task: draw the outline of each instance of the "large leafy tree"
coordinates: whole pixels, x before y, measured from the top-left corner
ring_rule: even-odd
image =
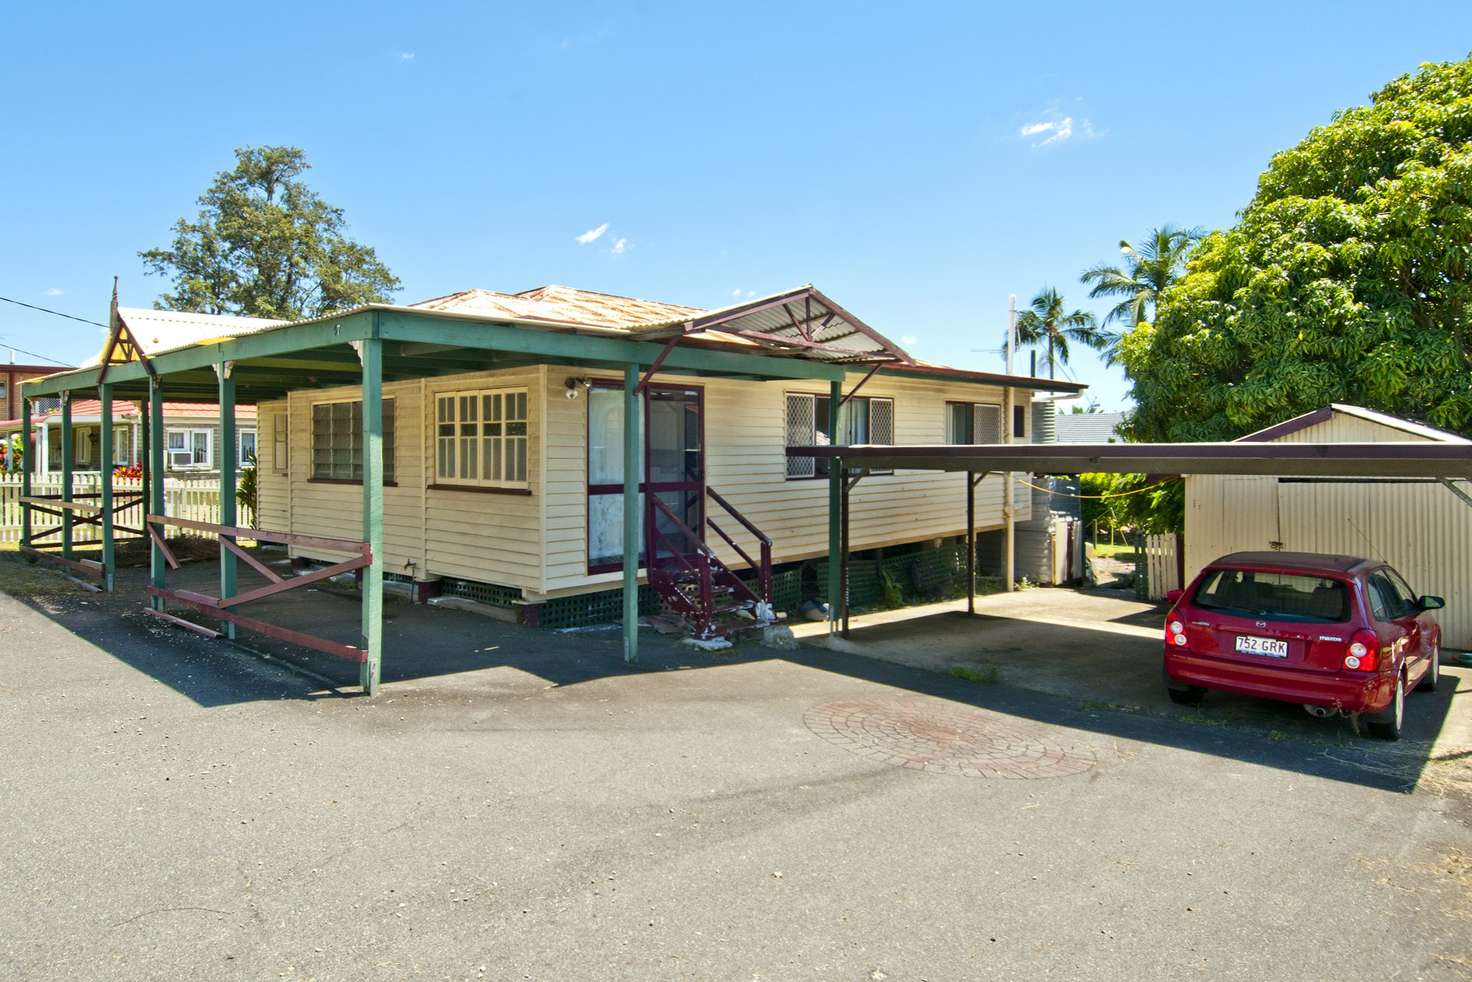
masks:
[[[160,308],[287,319],[316,316],[340,308],[387,300],[400,284],[372,248],[348,238],[343,211],[326,203],[300,177],[310,167],[302,150],[291,147],[237,148],[235,168],[218,174],[198,202],[201,208],[194,222],[181,218],[175,223],[173,244],[139,253],[150,273],[171,277],[174,287],[155,302]]]
[[[1024,347],[1031,346],[1045,347],[1050,378],[1055,377],[1057,363],[1068,364],[1071,343],[1080,343],[1093,348],[1100,348],[1106,342],[1093,315],[1077,309],[1068,312],[1063,297],[1053,287],[1043,287],[1031,301],[1028,309],[1019,314],[1016,324],[1018,344]]]
[[[1137,407],[1129,427],[1135,440],[1203,440],[1231,438],[1334,401],[1352,402],[1472,433],[1472,322],[1472,65],[1472,60],[1423,66],[1419,72],[1394,80],[1372,96],[1372,104],[1341,112],[1295,147],[1276,155],[1235,227],[1209,235],[1192,254],[1185,279],[1162,294],[1156,318],[1126,334],[1120,350]]]
[[[1118,265],[1100,264],[1082,273],[1081,282],[1091,287],[1089,297],[1116,301],[1101,324],[1103,329],[1116,322],[1124,327],[1120,331],[1103,331],[1106,364],[1114,364],[1119,358],[1119,344],[1124,332],[1153,319],[1160,294],[1184,275],[1186,256],[1203,235],[1200,229],[1182,229],[1168,224],[1151,230],[1138,246],[1124,240],[1119,243],[1123,262]]]

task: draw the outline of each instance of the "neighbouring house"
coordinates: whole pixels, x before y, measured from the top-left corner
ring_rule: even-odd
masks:
[[[1467,562],[1467,543],[1472,542],[1472,489],[1466,481],[1429,478],[1351,478],[1194,475],[1185,477],[1185,574],[1188,581],[1217,556],[1237,551],[1277,550],[1356,555],[1390,562],[1418,592],[1445,597],[1447,607],[1436,613],[1448,648],[1472,649],[1472,569]],[[1244,442],[1343,443],[1398,442],[1470,443],[1466,438],[1424,424],[1351,405],[1334,404],[1240,438]]]
[[[52,366],[16,363],[13,359],[8,363],[0,364],[0,420],[14,420],[20,417],[20,384],[24,379],[41,377],[67,370],[65,366]],[[43,410],[56,404],[56,399],[49,399],[36,409]]]
[[[227,450],[221,446],[218,413],[215,405],[167,402],[163,406],[166,448],[165,469],[169,477],[207,478],[219,475],[219,455]],[[97,472],[101,467],[101,405],[96,400],[76,399],[72,405],[74,455],[72,468],[78,473]],[[55,476],[62,471],[61,409],[57,406],[32,415],[32,441],[39,449],[33,458],[33,472],[37,477]],[[112,467],[141,465],[142,459],[142,416],[138,404],[117,402],[112,407],[113,445]],[[256,415],[255,406],[239,406],[236,413],[237,431],[232,452],[241,467],[256,450]],[[0,420],[0,440],[8,440],[22,429],[21,419]]]

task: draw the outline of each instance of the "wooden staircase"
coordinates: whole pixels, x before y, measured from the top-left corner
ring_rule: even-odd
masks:
[[[757,574],[755,590],[713,552],[703,537],[685,523],[655,494],[646,494],[646,564],[649,582],[660,598],[665,610],[679,619],[696,639],[708,641],[771,625],[777,619],[772,607],[771,540],[712,488],[704,493],[756,540],[758,556],[756,560],[724,529],[708,516],[705,523]]]

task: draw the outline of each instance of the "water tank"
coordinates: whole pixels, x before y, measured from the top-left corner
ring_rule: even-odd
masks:
[[[1033,418],[1032,430],[1034,443],[1056,443],[1056,407],[1051,400],[1036,401],[1032,404]]]

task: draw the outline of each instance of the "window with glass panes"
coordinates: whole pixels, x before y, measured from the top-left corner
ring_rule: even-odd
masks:
[[[436,398],[436,483],[488,487],[526,488],[528,484],[528,394],[524,388],[441,393]]]
[[[363,476],[362,401],[343,401],[312,404],[312,480],[361,482]],[[383,399],[382,404],[384,483],[393,483],[395,479],[395,404],[393,399]]]
[[[947,402],[946,407],[946,440],[949,445],[961,445],[1004,443],[1002,426],[1003,412],[997,404]]]
[[[840,445],[892,445],[894,441],[894,401],[889,398],[852,397],[841,405],[839,415],[839,431],[842,435]],[[786,434],[788,446],[828,446],[833,443],[828,432],[830,397],[789,392],[786,396]],[[787,458],[787,478],[826,477],[829,472],[829,461],[822,458]]]

